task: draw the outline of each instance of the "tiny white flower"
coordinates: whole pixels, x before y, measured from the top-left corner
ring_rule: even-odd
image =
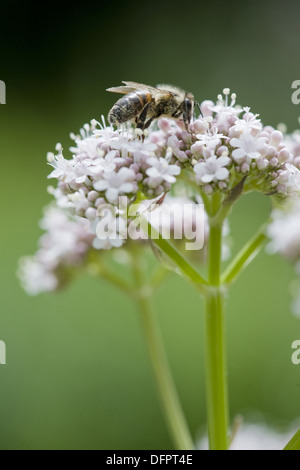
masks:
[[[171,135],[173,136],[169,137],[167,145],[171,148],[172,152],[177,158],[180,162],[184,162],[188,161],[188,158],[186,154],[182,149],[181,151],[181,143],[183,142],[179,141],[179,140],[176,135]]]
[[[206,184],[218,181],[223,181],[229,178],[229,171],[227,167],[231,162],[231,158],[224,156],[217,158],[217,155],[213,155],[204,162],[200,162],[195,165],[194,170],[196,175],[196,179],[198,183],[202,184]]]
[[[231,146],[237,148],[232,153],[233,158],[238,162],[244,159],[251,159],[255,160],[261,157],[266,144],[264,138],[256,138],[250,134],[242,134],[240,138],[233,138],[230,142]]]
[[[86,159],[81,162],[81,167],[85,168],[85,172],[86,176],[90,176],[95,178],[99,177],[103,173],[107,173],[115,171],[117,164],[125,162],[119,155],[117,151],[114,150],[107,153],[104,157],[100,157],[95,159]],[[78,180],[75,181],[78,182]],[[77,171],[77,166],[76,169]]]
[[[97,235],[96,236],[93,242],[93,247],[98,250],[109,250],[113,248],[120,248],[124,244],[127,237],[127,223],[122,217],[118,217],[113,211],[106,212],[104,218],[98,217],[91,223],[91,232]]]
[[[120,195],[135,193],[137,190],[137,184],[135,180],[136,176],[136,173],[126,167],[122,167],[118,172],[109,172],[104,174],[102,179],[99,180],[94,183],[94,187],[97,191],[101,192],[105,191],[105,195],[108,201],[113,204],[116,204]]]
[[[54,157],[54,160],[48,164],[54,168],[54,169],[50,175],[49,174],[48,179],[55,178],[61,181],[68,182],[73,181],[76,176],[75,177],[74,166],[74,161],[72,160],[68,160],[63,157],[60,155]]]
[[[144,143],[139,140],[120,139],[111,143],[111,147],[120,151],[122,155],[126,155],[131,154],[134,158],[134,163],[140,163],[143,159],[147,159],[148,157],[152,156],[157,148],[157,145],[153,143]]]
[[[76,213],[82,213],[86,211],[90,206],[90,203],[87,198],[86,194],[83,190],[81,187],[79,190],[67,196],[70,203],[70,207],[74,207],[76,211]]]
[[[93,135],[97,140],[98,143],[110,145],[115,139],[119,139],[120,138],[120,134],[118,130],[115,130],[111,127],[107,127],[100,129],[96,129],[93,134]]]
[[[179,166],[175,165],[170,165],[165,158],[158,158],[152,157],[147,160],[147,163],[151,166],[146,171],[146,173],[149,177],[149,185],[151,188],[155,188],[165,181],[166,182],[171,184],[176,182],[176,176],[180,175],[181,170]]]
[[[75,144],[76,142],[76,147],[71,147],[70,150],[74,155],[80,155],[81,159],[86,158],[97,158],[102,155],[101,154],[102,150],[101,149],[101,141],[97,138],[93,136],[85,139],[76,139]]]
[[[222,139],[228,139],[228,137],[223,134],[218,132],[217,128],[213,128],[213,129],[204,134],[198,134],[197,137],[199,143],[207,148],[212,151],[215,151],[216,147],[221,144]]]
[[[240,135],[241,134],[251,134],[255,137],[262,129],[262,124],[260,119],[257,119],[258,115],[253,115],[255,114],[250,113],[250,108],[244,108],[245,113],[242,119],[237,119],[231,129],[231,133]]]

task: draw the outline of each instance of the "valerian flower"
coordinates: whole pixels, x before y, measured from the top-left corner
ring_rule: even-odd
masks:
[[[138,187],[135,179],[136,175],[134,171],[126,167],[122,167],[118,172],[112,171],[104,174],[102,179],[100,179],[94,183],[94,189],[100,193],[105,192],[105,196],[108,202],[113,204],[117,204],[120,196],[125,194],[129,194],[134,195],[137,191]]]
[[[215,182],[227,180],[229,177],[229,171],[227,166],[231,164],[231,159],[228,157],[222,155],[219,159],[216,155],[211,155],[206,161],[195,164],[194,170],[196,174],[196,181],[201,184],[205,184]]]
[[[240,162],[243,160],[250,164],[252,160],[255,160],[262,157],[262,153],[265,146],[265,138],[256,138],[251,134],[247,132],[242,134],[240,138],[233,138],[230,142],[232,147],[237,148],[232,152],[232,156],[236,162]]]
[[[225,89],[224,96],[219,95],[216,103],[207,99],[201,105],[202,115],[192,120],[187,131],[182,121],[162,118],[150,126],[141,140],[140,131],[129,125],[123,129],[116,129],[106,124],[103,117],[100,123],[93,119],[90,124],[85,124],[78,134],[70,134],[74,142],[70,148],[71,155],[66,157],[61,145],[57,145],[55,153],[49,153],[47,159],[52,168],[49,178],[57,181],[57,185],[48,189],[55,201],[56,214],[54,218],[45,217],[54,226],[46,230],[47,234],[42,240],[37,255],[24,263],[21,272],[22,281],[26,285],[26,272],[31,279],[40,277],[40,283],[36,281],[27,285],[28,291],[53,290],[61,285],[60,275],[62,266],[67,267],[82,263],[89,250],[105,250],[123,246],[126,242],[125,234],[131,219],[126,220],[127,212],[118,210],[119,198],[125,198],[128,211],[136,201],[162,199],[182,178],[185,190],[183,197],[192,197],[196,200],[218,193],[225,201],[234,191],[235,187],[240,186],[239,194],[256,191],[284,200],[297,195],[300,190],[300,138],[297,133],[287,136],[270,126],[264,126],[256,113],[252,113],[249,107],[236,106],[236,95]],[[110,203],[112,216],[118,220],[116,234],[113,229],[105,240],[98,237],[97,232],[102,218],[101,209]],[[57,221],[61,217],[64,221],[59,238],[54,234],[58,233]],[[64,243],[68,230],[72,239]],[[59,255],[58,246],[63,250]],[[56,262],[52,261],[57,252]],[[52,263],[50,270],[49,259]]]
[[[156,187],[164,182],[170,183],[171,184],[176,182],[176,176],[180,175],[181,170],[179,166],[174,165],[170,165],[167,160],[162,157],[158,159],[154,157],[148,159],[147,162],[150,166],[146,171],[146,173],[149,177],[148,184],[150,188]]]

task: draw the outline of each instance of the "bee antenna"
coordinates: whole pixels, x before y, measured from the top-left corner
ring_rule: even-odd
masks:
[[[198,101],[195,101],[195,104],[198,108],[200,112],[202,119],[204,116],[202,112],[201,107]]]

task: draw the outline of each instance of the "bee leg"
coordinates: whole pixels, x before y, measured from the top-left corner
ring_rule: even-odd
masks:
[[[176,119],[180,118],[183,113],[182,107],[181,106],[172,114],[172,118]]]
[[[147,115],[151,102],[148,102],[144,108],[143,109],[139,116],[137,116],[136,121],[136,128],[141,130],[144,131],[145,127],[145,123],[147,116]],[[141,138],[143,143],[145,139],[145,137],[143,133],[141,137],[140,136],[138,138],[140,139]]]
[[[144,126],[147,116],[147,115],[151,102],[148,102],[140,114],[136,119],[137,128],[140,129],[144,130]]]
[[[177,109],[172,115],[172,118],[177,119],[179,119],[182,115],[184,123],[184,124],[187,131],[188,131],[188,119],[186,114],[182,107],[182,105],[180,105]]]
[[[192,112],[193,108],[191,100],[187,99],[184,100],[183,113],[183,118],[184,122],[187,132],[191,133],[190,132],[188,127],[191,121],[192,117]]]
[[[143,129],[143,131],[147,129],[152,123],[154,120],[159,118],[160,116],[161,115],[156,115],[152,117],[144,124]],[[145,135],[142,136],[142,140],[144,143],[145,137]]]
[[[150,118],[149,119],[144,125],[144,130],[148,128],[152,123],[155,120],[160,118],[162,114],[161,112],[158,112]]]
[[[195,104],[198,108],[200,112],[200,115],[203,119],[204,116],[202,112],[201,107],[198,101],[195,101]]]
[[[144,130],[148,128],[150,126],[154,119],[156,119],[160,116],[156,117],[153,117],[148,120],[144,125],[144,129],[143,127]]]
[[[188,117],[187,111],[188,110],[184,109],[183,114],[183,119],[185,127],[188,133],[189,131],[189,130],[188,126],[190,122],[190,119]]]
[[[183,119],[185,127],[188,133],[189,132],[190,132],[188,127],[189,123],[189,122],[184,112],[183,115]]]

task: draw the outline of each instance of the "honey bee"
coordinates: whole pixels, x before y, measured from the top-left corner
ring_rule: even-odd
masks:
[[[187,129],[193,115],[195,102],[193,94],[170,85],[158,85],[154,87],[134,82],[127,82],[123,81],[124,86],[108,88],[107,91],[124,94],[127,95],[118,100],[111,109],[108,115],[109,123],[119,125],[134,120],[137,128],[143,131],[149,127],[154,120],[164,116],[169,118],[178,119],[182,117],[184,124]]]

